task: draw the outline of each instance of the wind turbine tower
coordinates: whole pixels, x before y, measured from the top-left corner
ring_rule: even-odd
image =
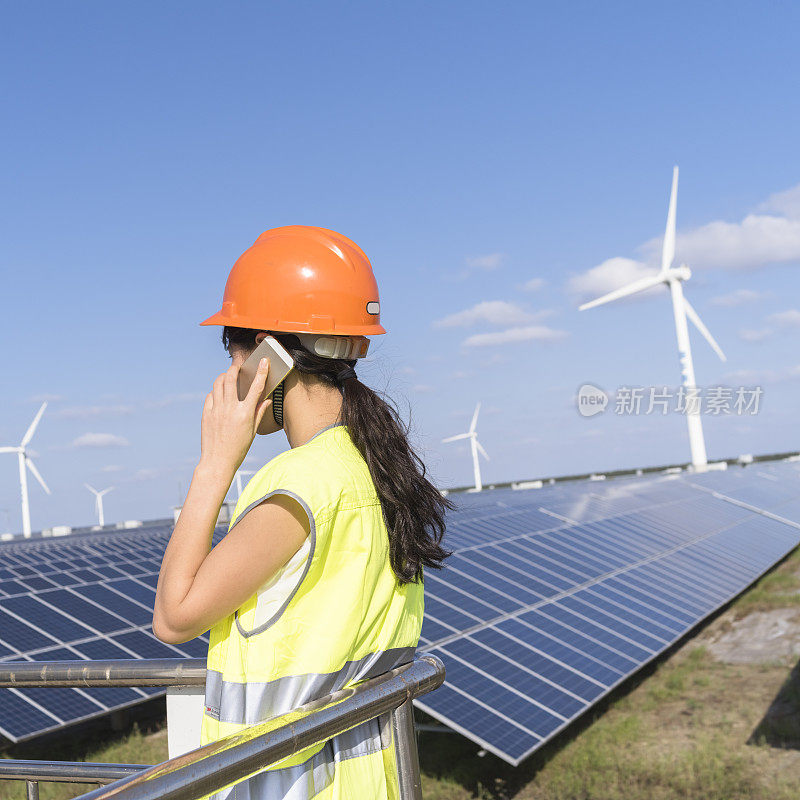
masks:
[[[43,403],[23,437],[19,446],[0,447],[0,453],[7,452],[17,453],[19,468],[23,532],[24,538],[29,538],[31,534],[30,512],[28,496],[27,474],[26,469],[30,471],[49,496],[50,491],[27,452],[27,446],[31,440],[47,405],[47,401]]]
[[[683,293],[682,282],[692,277],[689,267],[683,264],[676,268],[672,266],[675,254],[676,228],[676,211],[678,176],[678,167],[674,166],[667,222],[662,250],[661,269],[656,275],[638,280],[578,307],[583,310],[625,297],[661,284],[666,284],[671,295],[683,385],[686,391],[686,412],[692,463],[694,470],[699,472],[707,470],[707,456],[700,417],[699,400],[697,396],[695,376],[688,330],[687,316],[722,360],[726,361],[725,355]]]
[[[249,475],[253,475],[254,471],[250,470],[246,470],[238,469],[235,474],[235,479],[237,490],[237,499],[241,496],[243,489],[242,481],[242,477]]]
[[[85,483],[86,488],[90,490],[95,496],[95,509],[98,516],[98,523],[101,527],[104,526],[104,518],[103,501],[102,499],[104,495],[113,490],[114,487],[110,487],[101,491],[95,489],[87,483]]]
[[[485,459],[490,460],[489,455],[477,439],[476,426],[481,403],[478,401],[469,430],[470,431],[443,439],[441,443],[446,443],[458,440],[466,439],[470,439],[471,450],[473,462],[474,475],[475,485],[473,491],[482,491],[482,486],[478,456],[478,451]]]

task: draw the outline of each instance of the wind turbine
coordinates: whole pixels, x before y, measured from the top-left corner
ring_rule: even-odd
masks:
[[[104,526],[104,517],[102,497],[107,493],[113,490],[114,487],[110,487],[101,491],[95,489],[87,483],[85,483],[86,488],[90,490],[95,496],[95,507],[98,517],[98,522],[101,527]]]
[[[18,456],[22,512],[23,534],[25,538],[30,538],[31,532],[30,511],[29,507],[26,466],[48,494],[52,494],[28,454],[26,449],[32,438],[47,405],[47,401],[43,403],[23,437],[19,446],[13,447],[0,447],[0,452],[15,452]]]
[[[488,460],[490,459],[488,454],[478,440],[476,430],[476,425],[481,403],[478,402],[474,413],[470,427],[468,432],[443,439],[441,443],[446,443],[469,438],[470,442],[473,462],[475,486],[473,491],[482,491],[482,485],[478,457],[478,451]]]
[[[678,167],[674,166],[667,222],[662,250],[661,268],[657,275],[638,280],[578,307],[582,311],[647,289],[663,283],[667,285],[671,294],[683,384],[687,392],[687,418],[692,464],[696,471],[705,471],[707,467],[707,457],[698,404],[691,399],[696,397],[696,384],[687,323],[687,316],[722,360],[726,361],[725,355],[697,313],[683,294],[682,283],[691,277],[691,271],[685,263],[676,268],[672,266],[675,256]]]
[[[236,485],[237,489],[237,498],[241,496],[243,490],[242,483],[242,477],[245,476],[254,474],[254,471],[250,470],[245,470],[239,469],[235,474]]]

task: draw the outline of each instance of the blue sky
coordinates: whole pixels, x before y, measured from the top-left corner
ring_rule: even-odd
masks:
[[[578,415],[574,395],[587,381],[611,392],[624,385],[677,387],[680,373],[667,290],[579,313],[578,304],[648,272],[664,226],[673,163],[679,165],[678,254],[694,270],[685,292],[729,357],[723,364],[695,331],[691,332],[698,385],[762,385],[764,392],[757,416],[703,416],[709,459],[800,448],[795,409],[800,398],[800,219],[798,6],[754,3],[449,3],[78,3],[6,4],[0,29],[3,192],[0,201],[2,320],[0,445],[17,444],[44,397],[50,401],[31,447],[52,495],[31,484],[32,527],[93,522],[93,499],[82,483],[117,487],[105,499],[108,520],[166,516],[185,493],[198,455],[202,399],[227,363],[216,328],[198,327],[218,307],[229,267],[265,228],[296,223],[331,227],[355,239],[370,256],[379,283],[386,336],[377,339],[359,375],[396,399],[434,476],[443,487],[472,480],[467,447],[439,440],[466,429],[476,401],[483,403],[477,431],[492,460],[482,467],[486,482],[688,460],[688,440],[683,416]],[[21,529],[15,457],[0,454],[0,529]],[[280,436],[258,439],[245,466],[258,467],[287,445]]]

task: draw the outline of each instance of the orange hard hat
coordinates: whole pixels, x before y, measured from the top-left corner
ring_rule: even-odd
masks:
[[[334,231],[318,227],[295,225],[270,229],[261,234],[253,245],[239,257],[228,276],[221,310],[204,321],[200,325],[222,325],[271,331],[346,336],[368,336],[387,332],[380,324],[380,308],[377,284],[368,258],[352,240]]]

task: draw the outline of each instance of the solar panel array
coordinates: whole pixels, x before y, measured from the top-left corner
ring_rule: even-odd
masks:
[[[445,686],[415,702],[418,706],[512,764],[518,764],[597,701],[757,579],[800,542],[800,475],[796,464],[779,464],[724,472],[555,486],[548,490],[490,492],[465,498],[448,520],[448,545],[454,552],[444,573],[426,573],[426,611],[421,646],[442,658],[448,670]]]
[[[800,542],[800,464],[775,463],[719,472],[557,484],[533,491],[502,490],[454,496],[459,508],[448,517],[447,544],[454,553],[443,572],[426,572],[426,610],[420,649],[434,652],[447,663],[447,684],[416,702],[418,706],[515,765],[771,567]],[[167,523],[133,530],[0,545],[0,661],[205,656],[206,637],[175,647],[154,638],[150,626],[157,572],[172,526]],[[0,689],[0,733],[15,742],[163,694],[157,687],[90,689]]]
[[[205,636],[174,647],[163,643],[152,635],[151,622],[157,575],[172,525],[164,524],[127,531],[77,536],[56,540],[40,539],[0,545],[0,662],[53,660],[206,657],[208,644]],[[164,693],[164,689],[155,687],[111,688],[22,688],[0,689],[0,734],[16,743],[66,725],[110,713]]]

